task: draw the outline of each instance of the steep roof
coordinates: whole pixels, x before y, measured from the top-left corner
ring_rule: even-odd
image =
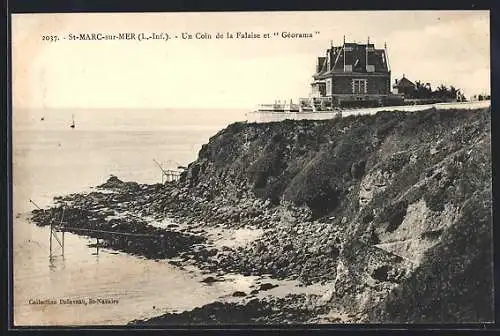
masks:
[[[320,79],[325,77],[333,73],[344,72],[344,55],[345,57],[345,64],[353,66],[353,72],[363,73],[368,71],[366,69],[366,64],[374,66],[374,72],[388,72],[389,70],[386,54],[384,49],[375,49],[374,44],[345,43],[345,45],[337,46],[333,46],[326,51],[326,56],[321,67],[317,67],[314,77]],[[330,70],[328,70],[328,60],[330,64]]]
[[[316,69],[316,73],[326,72],[322,69],[325,67],[326,63],[326,57],[324,56],[322,57],[318,57],[318,59]]]
[[[408,87],[415,87],[415,84],[409,80],[405,77],[404,76],[392,87],[399,87],[397,88]]]

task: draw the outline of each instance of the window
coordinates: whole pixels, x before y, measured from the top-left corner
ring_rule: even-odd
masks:
[[[365,79],[353,79],[352,86],[354,95],[355,94],[360,94],[367,93],[367,80]]]
[[[332,94],[332,79],[327,79],[326,82],[326,94],[327,96],[331,96]]]
[[[375,70],[375,66],[373,65],[366,65],[366,68],[367,72],[374,72]]]
[[[344,68],[344,72],[352,72],[352,70],[353,66],[351,65],[345,65]]]

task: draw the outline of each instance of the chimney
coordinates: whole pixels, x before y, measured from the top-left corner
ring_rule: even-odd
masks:
[[[324,57],[318,57],[316,68],[316,73],[319,73],[322,69],[326,60],[326,58]]]
[[[346,60],[345,45],[345,36],[344,34],[343,43],[343,65],[344,71],[345,73]]]
[[[368,67],[368,50],[370,41],[368,36],[367,40],[366,51],[366,56],[365,65],[367,69]]]
[[[327,65],[327,69],[325,70],[330,71],[331,69],[331,49],[328,49],[326,55],[326,60],[325,60]]]

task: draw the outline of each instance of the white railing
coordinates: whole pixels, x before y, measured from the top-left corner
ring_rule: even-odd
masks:
[[[484,108],[490,106],[490,101],[481,101],[477,102],[445,103],[426,105],[402,106],[389,106],[373,108],[343,109],[341,113],[337,111],[319,111],[315,112],[310,110],[308,111],[303,110],[297,113],[247,113],[247,122],[256,122],[260,123],[264,122],[281,121],[287,119],[294,119],[298,120],[305,119],[316,120],[329,119],[339,117],[344,117],[352,115],[360,115],[375,114],[381,111],[398,111],[417,112],[434,107],[438,109],[475,109]]]

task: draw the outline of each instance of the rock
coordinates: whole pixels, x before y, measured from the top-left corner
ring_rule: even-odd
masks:
[[[390,269],[387,265],[383,265],[374,270],[371,275],[374,279],[381,281],[388,281],[389,273]]]
[[[123,186],[124,182],[117,178],[117,177],[113,175],[112,174],[104,184],[98,186],[97,188],[103,188],[107,189],[120,188]]]
[[[207,256],[213,256],[217,255],[218,251],[217,249],[212,249],[208,251]]]
[[[206,283],[211,283],[219,281],[215,278],[211,276],[209,276],[207,277],[202,280],[201,281],[201,282]]]
[[[265,283],[260,285],[259,290],[266,291],[264,290],[269,290],[273,288],[278,287],[278,285],[274,285],[270,283]]]
[[[248,295],[244,292],[240,291],[237,291],[233,293],[232,296],[235,297],[244,297]]]

